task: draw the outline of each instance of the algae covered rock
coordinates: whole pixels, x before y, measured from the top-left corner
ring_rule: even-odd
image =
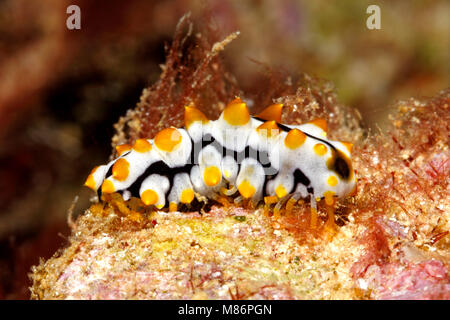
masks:
[[[352,233],[343,232],[325,245],[316,247],[300,246],[294,235],[283,229],[261,210],[255,211],[240,209],[228,210],[222,207],[213,207],[209,214],[153,212],[137,223],[112,212],[105,212],[107,217],[99,216],[88,210],[75,224],[69,246],[50,259],[33,270],[32,298],[47,299],[269,299],[286,299],[351,298],[354,293],[352,280],[349,274],[339,271],[349,269],[352,259],[348,257],[344,258],[337,252],[337,248],[348,248],[340,252],[347,252],[352,241],[348,238]]]

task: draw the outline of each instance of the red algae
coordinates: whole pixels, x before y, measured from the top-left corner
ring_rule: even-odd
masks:
[[[159,80],[149,88],[144,90],[139,102],[134,110],[130,110],[115,126],[117,133],[113,138],[113,146],[124,143],[132,142],[139,138],[153,137],[159,131],[169,126],[182,127],[183,123],[184,107],[192,102],[209,117],[213,118],[218,116],[225,103],[240,94],[235,80],[231,74],[227,73],[219,54],[239,33],[237,32],[221,38],[219,34],[213,31],[210,20],[205,20],[201,33],[196,30],[190,19],[190,15],[186,14],[178,23],[172,44],[166,48],[166,61],[162,67],[162,73]]]
[[[354,263],[350,271],[355,278],[363,276],[366,272],[367,268],[372,265],[381,265],[387,261],[391,253],[386,235],[383,229],[374,217],[368,227],[368,228],[361,236],[359,240],[360,243],[364,244],[365,248],[365,252],[362,256],[358,261]]]
[[[429,260],[416,264],[412,263],[404,265],[396,263],[390,263],[380,266],[371,266],[364,277],[364,285],[372,290],[372,295],[374,299],[389,300],[397,299],[404,300],[435,300],[437,299],[450,300],[450,278],[446,267],[443,262],[434,260]]]

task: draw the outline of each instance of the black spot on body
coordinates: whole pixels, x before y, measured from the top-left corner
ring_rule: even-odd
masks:
[[[296,187],[299,182],[305,186],[309,186],[310,184],[310,180],[300,169],[296,169],[294,173],[294,184]]]
[[[350,169],[347,163],[343,158],[338,156],[335,161],[334,164],[334,169],[336,173],[344,179],[348,179],[350,175]]]

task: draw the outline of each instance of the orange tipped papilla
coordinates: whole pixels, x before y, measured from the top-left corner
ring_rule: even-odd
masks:
[[[115,192],[115,189],[114,185],[111,180],[105,180],[102,185],[101,189],[102,193],[111,193]]]
[[[95,191],[97,190],[97,186],[94,178],[94,174],[96,171],[98,167],[98,166],[94,168],[93,168],[90,173],[85,182],[84,185],[85,186]]]
[[[256,190],[254,186],[247,180],[245,180],[238,186],[238,190],[243,197],[247,199],[251,197],[255,194]]]
[[[267,121],[257,127],[257,131],[267,137],[270,137],[278,135],[280,133],[280,129],[277,124],[275,120],[271,120],[273,121]]]
[[[307,123],[309,124],[312,124],[322,129],[323,131],[328,132],[328,128],[326,120],[322,118],[318,118],[311,121]]]
[[[271,121],[271,120],[275,121],[279,123],[281,122],[282,110],[283,105],[281,104],[274,104],[267,107],[260,113],[257,116],[255,116],[264,120]]]
[[[115,179],[121,181],[126,180],[129,174],[129,169],[130,165],[128,161],[123,158],[121,158],[116,161],[112,167],[112,174]]]
[[[296,129],[291,129],[288,133],[285,138],[284,143],[286,147],[293,150],[298,148],[299,147],[304,143],[306,139],[306,135],[300,130]]]
[[[159,198],[157,192],[151,189],[146,189],[141,195],[141,199],[144,204],[148,206],[153,205],[155,205],[158,201]]]
[[[221,182],[221,177],[222,175],[218,167],[214,166],[210,166],[204,169],[203,178],[204,182],[207,186],[211,187],[215,186]]]
[[[169,205],[169,212],[176,212],[178,210],[178,206],[177,203],[173,202],[170,202]]]
[[[132,146],[128,144],[122,144],[120,145],[119,145],[115,147],[116,151],[118,154],[120,156],[126,152],[130,150],[131,150]]]
[[[327,153],[328,149],[325,145],[321,143],[318,143],[313,146],[313,148],[314,152],[318,155],[321,156],[325,155]]]
[[[276,187],[275,192],[278,198],[282,198],[288,194],[287,190],[286,189],[283,185],[282,186],[281,184]]]
[[[184,190],[183,190],[180,196],[180,202],[186,204],[187,204],[191,203],[194,199],[194,193],[193,189],[189,188]]]
[[[93,190],[94,191],[96,191],[96,183],[92,174],[90,174],[86,180],[84,184],[84,186],[85,186]]]
[[[137,139],[133,145],[133,149],[138,152],[143,153],[150,151],[152,149],[152,145],[145,139]]]
[[[353,143],[341,141],[341,142],[351,154],[352,151]]]
[[[223,118],[227,123],[231,125],[238,126],[247,124],[250,120],[250,114],[248,109],[246,105],[240,98],[236,98],[228,104],[225,108],[223,112]]]
[[[189,106],[185,106],[185,112],[184,116],[185,126],[187,128],[189,128],[191,124],[195,122],[200,121],[204,124],[208,122],[209,120],[200,110],[196,108],[192,105],[187,105]]]
[[[155,145],[161,150],[165,151],[170,152],[178,145],[180,144],[182,140],[182,136],[180,132],[175,128],[166,128],[161,131],[155,136],[154,141]]]

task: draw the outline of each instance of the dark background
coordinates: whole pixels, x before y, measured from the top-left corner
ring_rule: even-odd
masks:
[[[92,167],[104,162],[111,153],[111,138],[114,133],[113,124],[138,102],[142,89],[158,79],[164,59],[164,45],[170,43],[177,21],[190,10],[193,20],[212,18],[216,31],[223,37],[238,29],[242,34],[227,47],[222,56],[243,90],[257,86],[259,66],[253,59],[276,69],[284,69],[294,73],[302,72],[333,81],[340,101],[359,110],[369,128],[383,127],[390,106],[399,99],[433,95],[450,85],[450,1],[296,1],[292,0],[266,1],[218,0],[210,1],[72,0],[0,0],[0,299],[28,299],[28,271],[41,257],[48,258],[68,240],[67,213],[75,197],[80,196],[73,213],[78,214],[88,207],[91,193],[81,186]],[[66,25],[66,9],[72,3],[81,7],[81,30],[67,30]],[[366,25],[366,9],[372,3],[381,7],[381,30],[367,30]]]

